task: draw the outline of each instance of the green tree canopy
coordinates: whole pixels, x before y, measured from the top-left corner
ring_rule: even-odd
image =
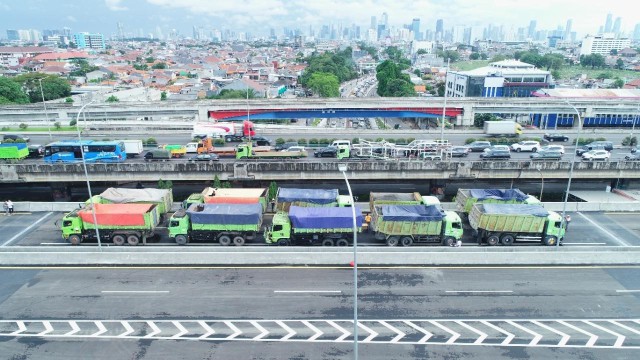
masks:
[[[440,57],[444,58],[445,60],[449,58],[450,62],[455,62],[459,60],[460,59],[460,55],[457,51],[453,50],[449,50],[441,51],[443,50],[438,50],[437,52],[437,56]]]
[[[407,97],[416,95],[413,84],[412,84],[408,75],[403,73],[401,68],[402,66],[390,60],[386,60],[376,68],[376,75],[378,82],[378,90],[377,88],[378,95],[385,97]]]
[[[165,69],[167,68],[167,64],[163,62],[159,62],[161,63],[157,63],[152,66],[153,69]]]
[[[14,81],[5,77],[0,77],[0,104],[24,104],[29,103],[29,98],[26,93],[22,90],[20,85]]]
[[[248,99],[253,99],[257,97],[255,92],[253,89],[243,90],[236,90],[224,89],[217,95],[211,96],[207,98],[212,99],[246,99],[248,94]]]
[[[72,59],[71,62],[75,67],[76,68],[72,71],[71,71],[69,75],[72,76],[86,76],[87,73],[94,71],[99,69],[99,67],[90,65],[87,60],[83,59]]]
[[[334,74],[328,73],[317,72],[313,74],[308,82],[308,87],[321,96],[326,98],[331,97],[339,97],[340,93],[339,89],[340,85],[339,79]]]
[[[106,102],[112,103],[117,102],[119,102],[119,98],[114,95],[109,96],[106,100]]]
[[[306,61],[309,65],[300,79],[302,86],[309,87],[308,83],[314,73],[329,73],[335,75],[338,79],[339,83],[353,79],[357,77],[357,73],[354,69],[354,64],[352,58],[352,49],[348,46],[345,50],[337,53],[326,53],[319,55],[313,55],[307,58]]]
[[[71,95],[71,87],[67,80],[55,75],[48,75],[40,73],[28,73],[14,78],[13,81],[19,84],[32,103],[42,102],[42,94],[43,92],[45,100],[52,100],[61,98],[65,98]],[[40,80],[42,81],[42,91],[41,94]]]
[[[480,54],[476,52],[473,52],[469,57],[470,60],[479,60],[480,58]]]
[[[624,69],[624,61],[622,59],[618,58],[616,62],[616,68],[622,70]]]

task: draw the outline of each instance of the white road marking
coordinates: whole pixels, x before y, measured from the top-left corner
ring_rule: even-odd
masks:
[[[622,290],[616,290],[616,293],[633,293],[640,292],[640,290],[628,290],[624,289]]]
[[[19,329],[9,334],[10,335],[16,335],[21,333],[27,330],[27,329],[23,321],[19,321],[15,322],[17,323]]]
[[[50,322],[51,321],[42,321],[43,325],[45,328],[45,330],[37,334],[37,336],[42,336],[53,331],[55,331],[54,330]]]
[[[589,222],[612,239],[613,241],[621,246],[625,246],[627,247],[631,245],[626,241],[616,236],[615,236],[604,228],[588,217],[579,211],[578,214]]]
[[[529,344],[529,346],[535,346],[541,340],[543,336],[533,331],[510,320],[507,321],[507,323],[517,328],[534,336],[534,337]]]
[[[386,327],[388,329],[397,333],[398,335],[395,337],[389,342],[394,343],[396,343],[397,342],[406,335],[405,333],[393,327],[386,322],[384,321],[379,321],[379,323]]]
[[[586,344],[585,343],[585,347],[593,347],[598,338],[598,336],[579,328],[566,322],[561,320],[557,320],[557,322],[561,324],[574,330],[584,334],[590,337]]]
[[[533,320],[532,323],[547,330],[559,335],[562,337],[560,341],[557,345],[557,346],[561,347],[566,345],[566,344],[570,338],[570,335],[564,333],[551,327],[537,321]]]
[[[242,331],[234,325],[229,321],[224,321],[224,324],[228,326],[234,333],[226,337],[225,339],[229,340],[234,338],[242,334]]]
[[[487,321],[479,321],[483,324],[507,336],[500,345],[509,345],[512,339],[515,338],[515,335],[504,330],[492,324]]]
[[[365,338],[362,342],[369,342],[379,335],[378,333],[368,327],[364,325],[360,322],[358,322],[358,327],[359,327],[368,332],[369,332],[369,336]]]
[[[428,322],[447,332],[452,335],[450,339],[444,344],[452,344],[462,335],[442,325],[436,321],[430,320]]]
[[[75,321],[69,321],[69,325],[71,326],[72,330],[64,334],[64,336],[70,336],[80,331],[80,328]]]
[[[96,337],[106,332],[107,332],[107,330],[103,323],[100,321],[95,321],[94,323],[98,328],[99,330],[95,333],[90,336],[92,337]]]
[[[637,330],[629,327],[625,325],[613,320],[609,320],[609,322],[626,330],[634,333],[640,335],[640,331]]]
[[[263,327],[255,321],[250,321],[250,322],[254,327],[260,331],[260,334],[259,334],[253,338],[253,340],[257,340],[261,339],[270,333]]]
[[[563,242],[562,245],[572,245],[579,246],[583,245],[583,246],[602,245],[607,245],[607,243],[601,242],[580,242],[582,243],[576,242]]]
[[[161,333],[161,331],[154,321],[147,321],[147,323],[152,330],[152,332],[144,336],[144,338],[150,338],[160,333]]]
[[[488,336],[488,334],[484,333],[465,323],[460,321],[456,321],[454,322],[461,326],[466,328],[479,335],[479,336],[474,342],[474,344],[482,344],[482,343]]]
[[[184,335],[188,333],[188,330],[178,321],[172,321],[172,323],[179,331],[180,332],[172,336],[172,338],[179,338]]]
[[[417,342],[422,344],[427,342],[429,338],[430,338],[434,335],[433,334],[426,330],[414,324],[412,323],[414,322],[408,321],[407,320],[402,322],[417,330],[426,335]]]
[[[133,294],[137,293],[144,294],[168,293],[170,293],[170,291],[166,290],[104,290],[100,293],[111,294],[109,293],[119,294],[117,293]]]
[[[199,322],[198,320],[199,325],[204,328],[206,332],[198,338],[203,339],[204,339],[215,333],[215,331],[204,321],[200,320]]]
[[[585,323],[595,328],[613,335],[617,337],[616,341],[613,346],[613,347],[617,348],[621,347],[624,342],[625,338],[625,336],[596,324],[589,321],[582,321]]]
[[[279,340],[284,341],[285,341],[289,339],[291,337],[297,334],[296,333],[296,332],[285,324],[283,321],[278,320],[276,323],[283,328],[289,333]]]
[[[29,231],[34,227],[40,223],[53,214],[53,212],[49,212],[38,220],[17,234],[7,241],[1,245],[0,246],[1,247],[5,247],[12,244],[12,243],[21,238],[21,236]]]
[[[131,334],[135,331],[127,321],[121,321],[121,323],[125,329],[125,332],[117,336],[117,337],[122,338],[126,337]]]
[[[302,323],[316,333],[311,337],[306,340],[308,341],[313,341],[324,334],[323,332],[309,322],[305,320],[302,321]]]
[[[274,293],[341,293],[341,291],[337,290],[274,290]]]
[[[335,340],[337,342],[343,341],[344,339],[350,335],[351,335],[351,333],[338,325],[333,321],[327,321],[327,323],[343,333],[340,337]]]
[[[53,243],[47,242],[43,242],[41,243],[40,244],[40,245],[53,246],[51,245],[64,246],[68,246],[72,244],[64,243]]]
[[[513,293],[513,291],[509,290],[448,290],[444,292],[447,293]]]

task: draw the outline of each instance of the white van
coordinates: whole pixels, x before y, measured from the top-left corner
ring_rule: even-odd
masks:
[[[344,145],[350,148],[351,146],[351,141],[349,140],[334,140],[330,146],[333,147],[338,148],[339,145]]]

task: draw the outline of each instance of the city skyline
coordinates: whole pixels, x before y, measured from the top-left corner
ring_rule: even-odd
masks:
[[[426,30],[435,31],[437,19],[443,19],[445,32],[456,26],[504,26],[506,30],[527,27],[530,21],[535,20],[537,29],[553,30],[562,27],[571,19],[572,29],[581,37],[587,34],[595,34],[604,27],[609,13],[618,21],[617,26],[626,34],[632,32],[640,17],[640,6],[618,2],[608,3],[594,2],[590,4],[577,0],[542,0],[532,4],[503,2],[499,10],[491,0],[478,0],[471,3],[460,0],[427,0],[418,2],[406,0],[319,0],[311,2],[300,0],[254,0],[238,3],[201,0],[90,0],[86,1],[72,0],[54,4],[41,0],[22,0],[19,5],[11,0],[0,0],[0,22],[8,29],[60,29],[64,27],[72,28],[74,32],[86,31],[103,33],[107,36],[118,35],[117,23],[121,23],[124,33],[136,36],[155,33],[159,27],[166,33],[170,29],[176,29],[184,36],[191,36],[193,26],[211,29],[229,29],[236,32],[248,32],[256,36],[268,36],[272,27],[279,36],[284,28],[301,30],[301,34],[308,35],[310,26],[317,32],[322,25],[350,26],[355,23],[365,32],[374,16],[380,21],[383,13],[388,14],[388,26],[401,27],[412,24],[413,19],[420,19],[420,33]],[[527,14],[526,17],[514,17],[513,14]]]

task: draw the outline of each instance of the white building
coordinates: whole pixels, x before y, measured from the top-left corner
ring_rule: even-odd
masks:
[[[429,54],[433,53],[434,46],[434,42],[430,41],[415,41],[415,40],[411,42],[411,57],[415,56],[419,49],[420,50],[425,50],[427,54]]]
[[[602,34],[604,35],[592,36],[588,36],[583,39],[580,51],[580,55],[588,55],[592,54],[609,55],[612,49],[621,50],[630,47],[631,43],[631,40],[627,38],[615,38],[614,34]]]

